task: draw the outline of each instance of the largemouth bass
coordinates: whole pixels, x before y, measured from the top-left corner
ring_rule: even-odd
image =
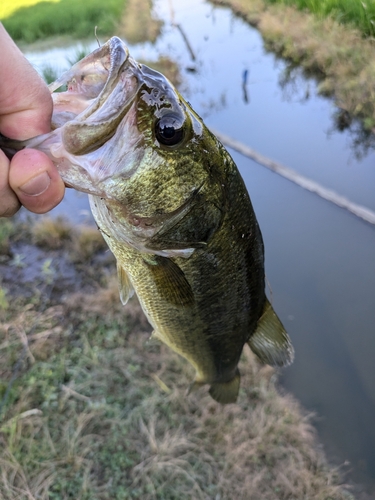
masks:
[[[26,146],[44,151],[56,165],[66,185],[89,194],[93,216],[109,247],[117,259],[118,275],[121,301],[125,304],[135,291],[143,309],[154,330],[153,335],[189,361],[197,371],[192,389],[205,384],[210,384],[209,392],[216,401],[224,404],[236,401],[240,382],[238,364],[245,342],[262,361],[271,365],[285,366],[293,360],[293,350],[289,337],[265,295],[264,254],[262,237],[247,190],[232,158],[189,105],[164,76],[131,58],[125,45],[119,38],[115,37],[76,64],[49,87],[52,92],[67,84],[67,91],[54,94],[53,132],[19,143],[2,143],[4,147],[18,149]]]

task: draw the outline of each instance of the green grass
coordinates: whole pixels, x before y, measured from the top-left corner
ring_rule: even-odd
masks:
[[[269,3],[283,3],[287,5],[294,6],[301,10],[307,9],[319,17],[325,17],[330,16],[339,22],[345,24],[349,24],[357,28],[366,36],[375,36],[375,4],[374,0],[366,0],[362,1],[358,0],[265,0]]]
[[[123,11],[126,2],[122,0],[89,0],[85,1],[67,0],[61,0],[57,2],[41,2],[35,5],[20,8],[8,16],[2,19],[3,24],[11,36],[17,41],[29,43],[52,36],[67,35],[77,38],[93,37],[95,26],[98,26],[98,35],[110,35],[114,33]]]

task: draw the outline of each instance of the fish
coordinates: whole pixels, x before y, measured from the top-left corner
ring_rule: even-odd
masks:
[[[161,341],[188,361],[196,371],[189,392],[208,384],[211,397],[220,404],[236,403],[240,386],[239,359],[246,343],[263,363],[279,367],[287,366],[293,361],[294,351],[290,338],[265,294],[264,247],[262,236],[247,189],[232,157],[166,77],[132,58],[124,42],[119,37],[113,37],[74,65],[50,85],[54,106],[51,132],[20,142],[1,139],[1,147],[9,154],[24,147],[35,148],[47,154],[55,164],[66,185],[88,194],[93,217],[106,242],[116,258],[120,298],[124,305],[135,292],[153,331],[151,337]],[[62,86],[67,86],[64,92],[54,92]]]

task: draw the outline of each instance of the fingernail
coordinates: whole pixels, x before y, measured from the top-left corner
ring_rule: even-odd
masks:
[[[47,172],[44,172],[31,179],[21,186],[19,188],[20,191],[30,196],[36,196],[40,195],[46,191],[50,185],[51,180]]]

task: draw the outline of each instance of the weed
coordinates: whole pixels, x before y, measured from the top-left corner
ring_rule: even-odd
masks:
[[[58,77],[59,76],[57,71],[50,63],[46,64],[42,67],[42,76],[46,82],[48,84],[49,84],[55,81]]]
[[[43,280],[46,284],[52,284],[55,276],[55,271],[52,266],[52,259],[50,258],[46,258],[48,259],[45,259],[42,265],[41,272]]]
[[[84,226],[75,230],[73,240],[70,251],[72,260],[77,263],[79,262],[88,264],[94,255],[108,248],[100,232],[97,227]]]
[[[8,299],[7,301],[6,295],[6,291],[4,288],[0,287],[0,309],[2,309],[3,310],[8,308],[9,306]]]
[[[25,267],[25,265],[26,265],[24,261],[25,259],[25,255],[20,253],[15,253],[9,263],[9,265],[19,269]]]
[[[70,65],[68,66],[72,66],[85,57],[90,53],[90,50],[86,47],[80,47],[76,49],[75,53],[72,57],[68,58],[67,59],[67,63]]]
[[[9,244],[9,240],[15,230],[14,225],[11,221],[5,218],[0,218],[0,256],[3,255],[9,255],[10,249]]]
[[[35,245],[45,248],[54,249],[62,248],[65,243],[71,238],[71,227],[64,218],[60,217],[53,219],[49,217],[42,217],[32,226],[32,240]]]

